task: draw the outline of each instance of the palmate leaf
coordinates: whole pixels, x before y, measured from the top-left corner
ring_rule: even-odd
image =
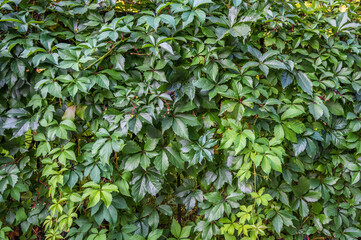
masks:
[[[231,184],[232,180],[232,173],[227,166],[221,166],[215,173],[207,171],[205,178],[206,183],[210,185],[210,184],[214,183],[215,188],[218,189],[219,189],[224,186],[225,183]]]
[[[14,129],[14,133],[12,137],[12,138],[16,138],[24,135],[29,129],[33,130],[37,130],[37,129],[39,125],[38,120],[39,122],[39,114],[35,114],[29,118],[30,113],[22,109],[13,109],[7,112],[8,117],[9,116],[5,121],[0,128],[1,129]],[[19,117],[23,116],[23,118],[14,118],[14,116]]]
[[[178,169],[184,169],[184,159],[182,159],[182,157],[179,153],[178,147],[176,148],[166,147],[168,148],[165,148],[166,153],[168,157],[169,162],[173,165]],[[172,144],[176,145],[176,143],[174,143]]]
[[[220,231],[219,227],[215,224],[211,222],[201,221],[196,225],[195,229],[200,232],[202,233],[202,238],[206,239],[204,240],[209,240],[215,235],[220,233]]]
[[[220,219],[223,215],[225,210],[224,207],[224,203],[218,203],[210,209],[206,210],[205,216],[207,219],[207,220],[211,222],[212,221]]]
[[[137,202],[138,202],[143,199],[144,196],[148,193],[153,196],[154,196],[159,192],[162,187],[162,181],[161,177],[159,173],[156,169],[152,168],[145,172],[141,170],[138,170],[134,172],[132,182],[131,180],[132,188],[132,195]]]
[[[194,182],[188,179],[185,179],[183,185],[178,188],[177,187],[176,196],[181,198],[182,201],[185,206],[186,210],[189,211],[195,208],[197,202],[203,202],[203,192],[200,190],[199,189],[195,190],[193,189],[195,186]]]
[[[190,139],[189,138],[188,126],[195,126],[199,125],[199,122],[197,118],[191,115],[181,114],[179,114],[175,116],[172,122],[172,129],[176,134],[182,138],[186,139]],[[169,120],[164,127],[167,129],[169,128],[171,122]]]

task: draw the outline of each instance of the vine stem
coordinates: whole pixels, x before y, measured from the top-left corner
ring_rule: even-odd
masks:
[[[95,61],[85,68],[82,70],[86,70],[90,68],[97,63],[101,61],[113,52],[113,51],[119,44],[124,42],[128,40],[130,38],[126,38],[122,40],[121,40],[115,44],[109,49],[107,53],[106,53]]]
[[[256,178],[257,176],[255,163],[253,161],[253,167],[254,171],[253,175],[254,173],[254,192],[257,193],[257,182]],[[254,209],[256,205],[256,199],[254,202]]]
[[[31,207],[34,208],[38,202],[39,197],[41,189],[42,189],[43,183],[40,187],[39,191],[37,193],[36,199],[33,206]]]
[[[257,185],[256,176],[257,176],[255,163],[253,163],[254,171],[254,186],[255,190],[254,188],[255,192],[257,192]]]
[[[177,209],[178,207],[177,211],[178,209],[178,215],[177,213],[178,217],[177,215],[178,219],[178,222],[182,228],[181,212],[181,204],[178,204]],[[181,180],[180,175],[181,174],[177,173],[177,186],[179,187],[181,184]]]
[[[138,107],[131,101],[133,100],[130,100],[130,102],[132,105],[131,114],[133,115],[134,110]]]
[[[74,212],[76,213],[79,208],[83,203],[79,203],[79,204],[75,210]]]
[[[309,219],[310,215],[308,215],[304,220],[302,224],[303,224]]]

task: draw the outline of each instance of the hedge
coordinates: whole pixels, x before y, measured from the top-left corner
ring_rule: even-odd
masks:
[[[64,1],[34,0],[0,0],[0,239],[132,240],[181,239],[271,240],[354,239],[361,237],[361,90],[360,1],[320,0],[309,1],[287,0],[158,0],[146,1],[84,0]]]

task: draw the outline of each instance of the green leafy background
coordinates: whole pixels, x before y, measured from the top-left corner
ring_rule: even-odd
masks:
[[[0,239],[139,240],[174,239],[225,240],[246,239],[356,239],[361,236],[361,138],[361,77],[359,1],[322,0],[318,1],[276,0],[155,0],[151,1],[77,0],[73,1],[21,0],[0,0],[0,223]]]

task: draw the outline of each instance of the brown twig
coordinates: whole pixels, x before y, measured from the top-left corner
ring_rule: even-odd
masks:
[[[142,55],[147,55],[148,56],[152,54],[152,52],[151,52],[148,54],[143,54],[139,53],[139,52],[136,46],[134,45],[133,44],[134,49],[135,47],[136,53],[131,53],[129,54],[141,56]]]
[[[165,99],[162,99],[162,102],[163,100],[166,104],[167,108],[166,112],[163,116],[164,118],[166,114],[170,112],[170,107],[168,103]]]

